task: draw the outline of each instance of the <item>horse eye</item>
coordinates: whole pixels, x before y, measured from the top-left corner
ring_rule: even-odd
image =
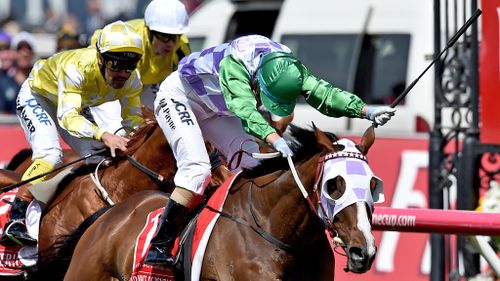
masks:
[[[332,199],[337,200],[342,196],[346,188],[345,180],[340,176],[335,177],[335,178],[328,180],[326,188],[327,188],[327,192]]]

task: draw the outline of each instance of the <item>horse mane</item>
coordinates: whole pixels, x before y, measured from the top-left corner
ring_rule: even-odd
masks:
[[[152,109],[142,106],[141,110],[145,123],[136,129],[130,137],[130,139],[127,145],[127,151],[123,152],[120,150],[116,150],[117,156],[124,156],[131,155],[136,152],[139,148],[149,137],[154,131],[158,124],[155,117]]]
[[[26,159],[31,158],[32,154],[32,152],[31,148],[26,148],[21,150],[17,153],[14,156],[8,164],[5,169],[13,171],[21,165]]]
[[[141,146],[150,136],[154,131],[157,126],[158,125],[156,121],[149,121],[137,129],[130,138],[129,142],[127,144],[127,150],[128,151],[124,152],[120,150],[116,150],[117,154],[117,156],[122,156],[131,155],[137,151]]]
[[[153,120],[146,123],[138,128],[134,133],[130,139],[127,145],[127,150],[128,151],[124,152],[120,150],[116,150],[117,158],[124,159],[125,156],[130,155],[136,152],[139,147],[145,142],[154,131],[157,126],[157,122]],[[81,176],[94,172],[95,168],[97,164],[88,164],[86,165],[76,166],[72,171],[71,175],[64,178],[62,182],[58,186],[65,186],[75,178]],[[109,151],[107,151],[107,155],[109,155]]]
[[[311,128],[303,128],[290,124],[289,127],[289,135],[286,139],[292,140],[290,147],[294,154],[292,158],[295,163],[308,159],[321,152],[314,130]],[[280,170],[288,170],[289,166],[286,158],[280,157],[273,158],[264,160],[256,167],[249,169],[244,169],[242,173],[243,176],[249,178],[253,178],[268,174]],[[336,135],[332,133],[325,133],[332,142],[339,140]]]

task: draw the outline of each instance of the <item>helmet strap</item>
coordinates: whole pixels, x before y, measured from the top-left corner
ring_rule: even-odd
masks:
[[[105,79],[103,80],[107,79],[105,77],[105,66],[104,59],[100,53],[98,53],[98,66],[102,76]]]
[[[148,37],[150,43],[152,43],[153,39],[153,35],[151,31],[148,26],[146,26]]]

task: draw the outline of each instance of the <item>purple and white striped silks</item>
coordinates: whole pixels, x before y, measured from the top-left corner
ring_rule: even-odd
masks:
[[[276,52],[281,51],[286,52],[290,52],[289,48],[281,44],[259,35],[251,35],[238,38],[229,43],[225,43],[211,48],[206,49],[201,52],[195,52],[185,57],[180,61],[178,70],[181,77],[187,81],[204,102],[213,112],[217,112],[219,116],[234,116],[234,114],[227,109],[219,82],[219,69],[221,61],[230,54],[234,59],[239,60],[245,65],[250,77],[254,77],[256,71],[259,63],[262,56],[271,52]]]

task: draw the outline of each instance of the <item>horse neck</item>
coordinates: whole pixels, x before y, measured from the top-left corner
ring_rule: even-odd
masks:
[[[173,178],[175,171],[175,160],[170,148],[159,126],[158,126],[148,139],[133,153],[132,157],[138,162],[144,166],[168,179]],[[159,189],[158,182],[153,180],[152,178],[132,165],[129,161],[122,161],[116,168],[108,173],[106,179],[108,183],[103,186],[115,186],[115,189],[107,192],[114,192],[111,197],[123,199],[138,191],[155,189]],[[103,181],[105,180],[103,175]]]
[[[134,158],[142,164],[153,167],[154,166],[159,169],[162,169],[162,171],[166,171],[167,163],[169,168],[171,167],[172,161],[168,161],[167,158],[172,157],[172,153],[168,143],[159,126],[157,126],[151,135],[137,150],[133,155]],[[154,170],[158,172],[160,170]]]
[[[299,243],[307,243],[316,238],[320,226],[319,221],[315,216],[294,179],[290,170],[287,170],[275,180],[271,186],[260,188],[253,188],[252,192],[255,194],[253,201],[254,203],[254,210],[260,212],[262,218],[268,218],[266,224],[269,225],[270,231],[279,239],[293,245]],[[316,165],[318,164],[319,154],[297,165],[296,169],[300,179],[308,194],[311,194],[315,178]]]

